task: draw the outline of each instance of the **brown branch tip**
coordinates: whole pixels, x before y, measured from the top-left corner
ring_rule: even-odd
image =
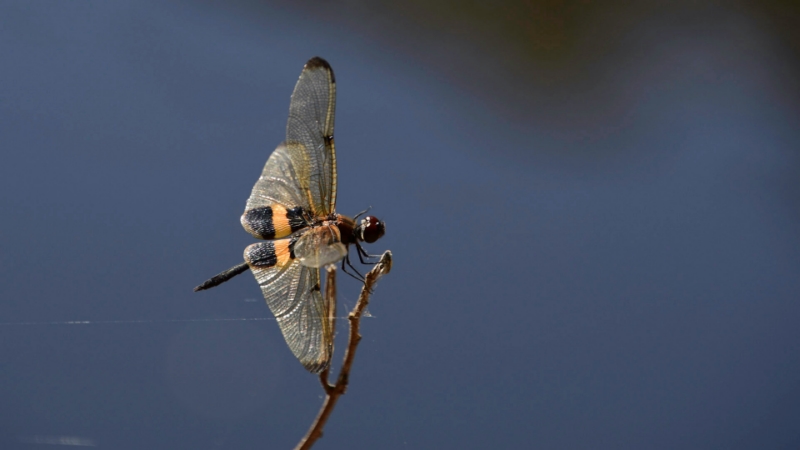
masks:
[[[350,328],[347,346],[340,371],[335,384],[330,384],[328,367],[320,374],[320,380],[326,396],[316,418],[306,434],[296,446],[294,450],[303,450],[310,449],[317,440],[322,437],[322,431],[340,396],[345,394],[349,380],[349,376],[357,346],[361,339],[359,332],[361,317],[369,302],[369,298],[378,279],[389,273],[392,267],[392,252],[387,250],[383,254],[378,262],[367,274],[358,301],[348,316]],[[328,307],[332,330],[335,315],[336,295],[336,284],[335,279],[336,269],[334,265],[330,265],[327,269],[325,300]]]

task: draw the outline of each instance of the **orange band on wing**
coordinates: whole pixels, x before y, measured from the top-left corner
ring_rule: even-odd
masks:
[[[289,236],[292,232],[286,208],[278,204],[273,204],[271,207],[273,212],[272,217],[272,223],[275,231],[274,238],[280,238]]]
[[[277,260],[276,267],[282,267],[291,262],[291,252],[289,246],[290,240],[285,239],[283,240],[274,241],[275,253]]]

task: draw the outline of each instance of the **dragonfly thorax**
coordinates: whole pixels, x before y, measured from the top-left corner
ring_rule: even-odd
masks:
[[[339,230],[341,238],[341,242],[346,245],[355,244],[360,242],[373,243],[385,234],[385,223],[373,216],[367,216],[357,223],[354,219],[340,214],[331,214],[323,224],[335,225]]]

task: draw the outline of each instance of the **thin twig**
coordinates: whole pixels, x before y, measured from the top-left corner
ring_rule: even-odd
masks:
[[[367,274],[358,301],[348,317],[350,326],[348,344],[340,371],[335,385],[331,385],[328,380],[329,370],[325,369],[320,375],[320,380],[326,395],[325,399],[317,416],[308,431],[295,448],[295,450],[308,450],[322,435],[322,431],[340,396],[345,394],[349,380],[349,375],[357,347],[361,339],[359,332],[361,317],[369,302],[369,298],[373,287],[380,277],[388,273],[392,266],[392,256],[390,251],[386,251],[381,257],[380,261]],[[326,287],[326,298],[335,303],[335,268],[329,268],[327,272]]]

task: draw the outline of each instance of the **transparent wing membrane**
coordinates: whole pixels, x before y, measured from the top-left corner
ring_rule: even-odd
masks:
[[[319,58],[313,58],[307,62],[291,97],[286,140],[275,149],[266,163],[247,201],[245,212],[275,204],[283,205],[287,210],[299,206],[317,217],[324,217],[335,211],[336,193],[336,166],[333,136],[335,101],[335,85],[333,72],[327,62]],[[247,232],[254,233],[246,226]]]
[[[290,150],[299,153],[297,159],[306,162],[308,168],[306,172],[307,176],[299,179],[302,187],[309,191],[311,211],[318,216],[325,216],[335,210],[336,194],[336,164],[333,138],[335,105],[335,81],[333,72],[329,64],[323,59],[316,57],[307,62],[291,96],[290,109],[288,118],[286,143]]]
[[[272,153],[264,167],[261,175],[255,184],[247,201],[245,211],[277,203],[283,205],[288,209],[299,206],[309,209],[311,196],[308,187],[300,181],[309,178],[309,167],[298,144],[289,145],[282,143]]]
[[[332,353],[333,339],[329,317],[329,305],[325,305],[320,288],[318,269],[306,267],[296,260],[285,266],[264,267],[251,266],[251,270],[260,286],[267,304],[277,321],[289,348],[306,369],[313,373],[319,373],[329,365]]]

